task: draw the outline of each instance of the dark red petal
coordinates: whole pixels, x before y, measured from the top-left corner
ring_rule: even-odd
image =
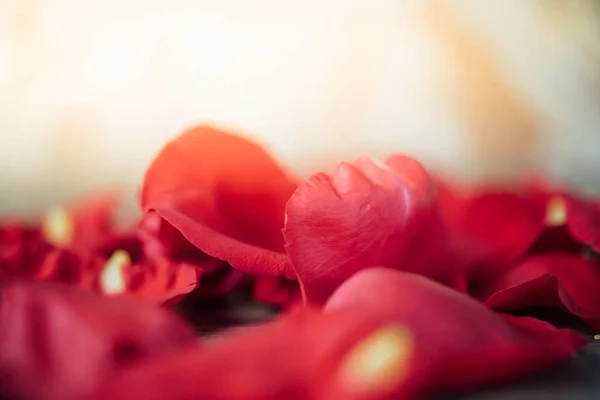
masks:
[[[519,283],[509,286],[499,286],[500,288],[487,295],[480,294],[476,297],[486,299],[485,304],[492,309],[501,312],[516,312],[531,307],[554,308],[560,308],[561,302],[557,294],[557,285],[556,278],[546,274],[541,275]],[[485,289],[490,292],[490,287]]]
[[[436,391],[473,389],[482,385],[518,378],[550,366],[570,356],[587,341],[572,331],[557,330],[548,324],[528,318],[501,317],[467,296],[454,291],[418,275],[381,268],[362,270],[344,283],[332,296],[325,307],[326,312],[336,312],[347,310],[387,322],[397,322],[408,328],[414,337],[414,354],[412,370],[398,390],[407,390],[420,395]]]
[[[498,278],[487,290],[489,296],[486,301],[487,305],[497,310],[512,311],[534,306],[558,306],[562,303],[565,308],[574,315],[579,317],[595,328],[600,329],[600,281],[600,267],[597,263],[587,260],[576,255],[556,253],[531,256]]]
[[[483,264],[491,263],[496,264],[507,262],[525,253],[543,231],[546,212],[546,197],[534,192],[530,193],[517,190],[511,192],[484,188],[463,190],[445,185],[441,189],[440,202],[440,208],[443,215],[451,232],[452,245],[463,262],[473,267],[478,267]]]
[[[421,267],[416,265],[418,257],[408,257],[415,249],[411,247],[415,238],[424,233],[431,221],[431,212],[435,200],[434,191],[420,186],[424,184],[421,179],[414,180],[413,173],[406,179],[388,167],[379,165],[364,156],[351,163],[342,163],[329,174],[320,173],[315,175],[299,187],[290,200],[286,209],[286,223],[284,233],[287,250],[307,300],[316,303],[323,303],[327,298],[345,279],[366,266],[377,265],[408,270]],[[422,269],[418,272],[428,275],[437,272]],[[429,248],[427,252],[435,252],[437,248]]]
[[[590,245],[596,252],[600,252],[600,203],[585,202],[572,196],[564,195],[563,198],[565,202],[567,217],[567,225],[572,236],[581,243]]]
[[[199,292],[208,297],[222,297],[242,284],[246,274],[234,269],[224,261],[211,257],[192,244],[177,230],[156,213],[152,211],[145,214],[140,222],[138,229],[138,234],[143,244],[143,253],[147,260],[146,264],[159,261],[170,260],[173,265],[184,265],[189,264],[196,267],[196,278],[201,281]],[[173,305],[180,300],[184,299],[187,295],[178,295],[176,300],[167,301],[168,305]],[[193,277],[188,275],[184,280]]]
[[[149,259],[166,258],[191,262],[197,262],[201,264],[206,264],[207,259],[212,258],[191,243],[176,229],[155,212],[151,211],[145,214],[140,221],[137,231],[137,235],[142,242],[144,255]]]
[[[0,225],[0,279],[15,276],[20,269],[21,264],[21,260],[23,256],[26,240],[25,235],[25,230],[17,223],[11,223],[5,222]]]
[[[51,247],[42,237],[39,230],[26,227],[16,222],[5,222],[0,224],[0,279],[17,278],[29,278],[36,274],[40,268],[40,265]]]
[[[288,266],[288,257],[284,252],[270,250],[265,247],[252,245],[240,239],[234,238],[216,230],[207,227],[198,222],[201,218],[190,217],[192,213],[191,208],[187,208],[187,204],[180,203],[172,208],[158,208],[154,210],[167,221],[180,230],[185,237],[205,253],[211,256],[224,261],[240,271],[262,275],[270,275],[274,276],[283,274]],[[257,228],[257,235],[261,236],[261,229]],[[250,227],[247,231],[247,236],[251,237]],[[195,200],[191,201],[196,204]]]
[[[214,344],[203,348],[191,349],[124,371],[121,376],[105,385],[92,399],[132,400],[137,399],[155,400],[167,398],[173,400],[196,399],[227,400],[288,400],[332,399],[341,397],[326,397],[324,392],[339,359],[355,339],[372,328],[350,315],[330,317],[311,310],[297,310],[274,323],[248,328],[215,340]]]
[[[295,310],[274,322],[227,335],[202,349],[188,349],[124,371],[119,377],[103,385],[92,399],[168,399],[176,400],[203,398],[219,400],[332,399],[372,400],[420,398],[424,395],[456,389],[473,389],[484,384],[496,383],[523,376],[546,368],[570,356],[585,343],[585,339],[571,331],[557,330],[548,324],[530,319],[503,318],[475,301],[419,276],[386,269],[373,269],[359,272],[340,287],[323,313],[311,309]],[[349,373],[370,375],[370,385],[348,379]],[[384,344],[374,342],[372,338],[383,339]]]
[[[283,251],[283,241],[280,230],[283,226],[285,204],[297,186],[295,181],[280,168],[267,152],[257,145],[236,135],[201,125],[186,132],[165,146],[153,161],[146,173],[141,196],[141,205],[145,211],[154,210],[177,229],[191,242],[207,254],[226,261],[234,267],[246,272],[275,275],[283,273],[287,264],[287,258]]]
[[[574,239],[565,224],[560,226],[547,227],[528,251],[529,254],[543,253],[561,251],[572,253],[578,253],[581,249],[581,244]]]
[[[46,254],[38,269],[31,277],[36,280],[47,280],[69,284],[73,285],[86,290],[96,290],[97,279],[103,265],[103,259],[98,255],[88,251],[76,251],[65,249],[53,249]]]
[[[73,400],[82,398],[97,384],[104,381],[113,373],[118,374],[117,369],[197,341],[191,329],[179,319],[163,310],[122,299],[109,299],[63,286],[34,283],[5,283],[0,286],[0,376],[0,392],[10,398],[35,399],[58,399]]]

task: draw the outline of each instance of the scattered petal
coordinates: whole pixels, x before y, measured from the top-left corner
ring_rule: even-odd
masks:
[[[245,272],[272,275],[280,275],[286,270],[287,262],[280,230],[283,226],[284,210],[286,203],[296,187],[294,179],[284,172],[266,151],[257,145],[239,136],[207,126],[199,126],[184,133],[164,147],[154,160],[145,175],[141,199],[142,208],[147,212],[153,210],[177,229],[192,243],[209,255],[228,262],[232,266]]]
[[[179,295],[191,292],[198,284],[198,280],[199,270],[193,265],[186,263],[176,263],[166,259],[159,259],[152,262],[138,264],[131,269],[138,269],[132,273],[129,277],[130,284],[128,288],[127,295],[132,296],[138,299],[156,301],[160,303]],[[132,278],[136,272],[139,273],[140,281],[135,283]]]
[[[419,276],[388,269],[369,269],[357,273],[337,290],[324,313],[310,308],[292,310],[272,323],[256,326],[225,335],[206,347],[181,351],[133,367],[101,386],[91,399],[173,399],[208,398],[217,400],[334,399],[379,400],[396,398],[411,399],[451,390],[473,389],[486,384],[502,382],[545,369],[571,356],[586,342],[585,338],[566,330],[557,330],[548,324],[530,319],[503,318],[475,301]]]
[[[149,259],[166,258],[183,261],[193,262],[197,261],[202,264],[210,257],[191,243],[176,229],[155,212],[149,211],[142,217],[138,228],[137,233],[143,244],[143,252]]]
[[[416,267],[419,257],[427,253],[414,252],[415,248],[424,249],[429,242],[415,243],[414,239],[429,232],[435,199],[433,191],[416,185],[432,183],[405,179],[390,168],[382,168],[366,157],[362,157],[351,163],[342,163],[329,174],[319,173],[300,186],[289,201],[286,210],[286,224],[283,232],[286,242],[286,248],[303,290],[305,299],[316,304],[323,303],[327,298],[342,282],[365,266],[376,265],[411,270]],[[439,265],[420,266],[419,272],[425,275],[433,275],[439,272]],[[436,252],[436,248],[428,248],[426,252]]]
[[[551,366],[571,356],[586,343],[585,338],[569,330],[557,330],[548,324],[531,318],[501,317],[471,298],[418,275],[381,268],[371,268],[359,272],[345,282],[331,297],[325,307],[325,312],[349,312],[387,324],[398,323],[412,335],[412,357],[409,365],[404,364],[402,373],[405,377],[396,388],[396,393],[411,398],[451,390],[471,390],[486,384],[497,383],[522,377]]]
[[[388,158],[385,165],[398,174],[411,189],[413,191],[419,193],[420,197],[425,198],[431,198],[435,196],[437,191],[437,186],[432,183],[432,178],[422,164],[413,158],[399,154],[394,154]]]
[[[343,398],[327,396],[327,384],[335,373],[337,364],[355,340],[354,331],[359,335],[365,333],[361,323],[357,324],[356,318],[349,315],[330,317],[309,309],[300,309],[291,312],[275,322],[243,329],[216,339],[212,345],[201,348],[188,350],[131,368],[101,387],[92,400],[108,399],[131,400],[137,399],[156,400],[161,399],[182,400],[191,398],[222,400],[277,400],[282,399],[299,400]],[[349,337],[348,332],[353,332],[353,338]]]
[[[564,308],[574,315],[579,317],[594,328],[600,328],[600,271],[599,264],[572,254],[550,253],[531,256],[509,269],[505,273],[493,280],[485,290],[482,297],[487,305],[495,310],[506,312],[512,312],[535,306]]]
[[[81,399],[97,385],[109,378],[113,374],[118,375],[121,368],[183,346],[198,343],[191,329],[176,317],[163,310],[123,299],[105,298],[61,285],[42,283],[0,283],[0,368],[2,375],[0,382],[0,392],[10,398],[45,400],[61,399],[68,400]]]
[[[567,225],[572,236],[579,242],[591,246],[596,252],[600,252],[600,203],[591,202],[587,202],[578,199],[573,196],[565,196],[565,200],[568,219]]]
[[[51,247],[43,238],[39,230],[23,226],[21,224],[12,222],[5,222],[0,224],[0,279],[21,278],[29,278],[35,275],[40,268],[40,264]]]
[[[440,209],[450,233],[448,237],[461,262],[469,269],[473,279],[486,274],[495,273],[494,267],[513,260],[526,253],[544,231],[546,214],[546,197],[534,191],[524,190],[504,191],[491,188],[462,189],[445,184],[441,186]]]

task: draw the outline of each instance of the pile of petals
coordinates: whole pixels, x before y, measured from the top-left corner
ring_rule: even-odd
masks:
[[[384,162],[363,156],[301,181],[280,166],[264,148],[236,134],[203,125],[182,133],[161,150],[146,171],[140,195],[142,215],[130,228],[115,225],[115,195],[92,196],[28,221],[3,219],[0,223],[0,398],[29,400],[178,399],[268,400],[273,399],[418,399],[433,395],[465,392],[538,374],[574,356],[589,339],[551,318],[538,319],[541,310],[547,316],[566,316],[592,332],[600,328],[600,200],[584,198],[537,178],[512,187],[470,186],[448,181],[429,172],[416,159],[394,153]],[[220,334],[199,335],[217,329]]]
[[[114,211],[117,204],[115,195],[91,196],[64,207],[56,207],[49,210],[45,216],[27,224],[14,221],[7,221],[0,224],[0,279],[5,280],[13,279],[55,281],[75,286],[81,289],[111,295],[139,297],[160,303],[182,292],[188,292],[194,289],[207,261],[192,258],[178,259],[153,250],[152,241],[160,238],[160,230],[144,229],[143,224],[138,228],[117,229],[113,222]]]

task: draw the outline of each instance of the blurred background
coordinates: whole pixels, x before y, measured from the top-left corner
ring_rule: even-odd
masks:
[[[207,122],[235,129],[264,144],[280,161],[303,177],[364,153],[383,158],[392,151],[409,153],[435,169],[457,178],[474,181],[504,181],[517,179],[527,171],[538,171],[566,185],[590,192],[600,187],[600,2],[595,0],[169,0],[0,0],[0,213],[39,210],[94,189],[121,186],[130,209],[135,209],[135,195],[148,162],[165,142],[190,125]]]

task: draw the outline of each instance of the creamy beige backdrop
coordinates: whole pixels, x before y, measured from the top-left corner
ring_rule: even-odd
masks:
[[[597,1],[575,0],[363,0],[0,0],[0,211],[35,209],[66,199],[77,193],[110,184],[123,185],[131,200],[147,163],[163,142],[190,124],[207,121],[242,129],[265,144],[303,176],[363,152],[381,157],[391,151],[405,151],[454,175],[475,179],[511,178],[528,168],[541,167],[548,173],[586,188],[600,183],[600,65],[600,13]]]

